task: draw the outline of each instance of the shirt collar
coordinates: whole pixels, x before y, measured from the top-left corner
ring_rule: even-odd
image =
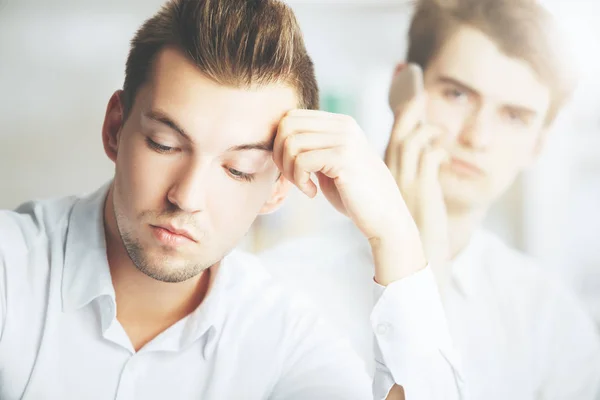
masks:
[[[97,298],[107,295],[115,305],[115,294],[107,258],[104,225],[104,206],[110,183],[108,183],[89,196],[76,201],[70,216],[65,249],[65,257],[62,290],[63,311],[70,311],[82,308]],[[207,357],[214,350],[219,331],[225,323],[228,309],[238,297],[236,293],[250,277],[243,266],[245,258],[234,250],[222,260],[218,266],[212,268],[210,290],[201,305],[186,318],[179,322],[184,325],[182,335],[165,337],[160,344],[161,349],[177,351],[207,334],[203,355]],[[108,319],[113,319],[116,311],[113,306]],[[108,320],[103,325],[109,325]]]
[[[109,296],[114,300],[115,295],[107,259],[104,226],[104,203],[111,183],[107,183],[91,195],[78,200],[73,207],[69,220],[65,248],[65,256],[62,286],[62,293],[63,311],[77,310],[85,306],[96,298],[104,295]]]
[[[192,343],[207,334],[203,350],[203,356],[206,360],[214,349],[216,342],[216,338],[225,321],[226,309],[225,305],[227,293],[225,289],[229,280],[227,264],[228,257],[225,257],[219,265],[211,268],[211,281],[207,296],[194,312],[189,317],[185,326],[183,339],[184,343]]]
[[[479,284],[480,275],[483,273],[483,264],[486,254],[486,248],[485,233],[481,231],[476,231],[466,247],[459,253],[451,263],[452,275],[452,283],[465,297],[469,297],[475,294]]]
[[[233,302],[239,299],[239,293],[233,292],[244,285],[246,279],[240,276],[239,271],[235,271],[241,263],[237,260],[236,251],[227,256],[216,266],[211,267],[211,281],[208,294],[202,302],[189,316],[177,323],[181,325],[181,334],[171,335],[163,335],[150,345],[165,351],[180,351],[204,337],[202,356],[207,359],[215,349],[220,331],[226,322],[227,314],[231,307]]]

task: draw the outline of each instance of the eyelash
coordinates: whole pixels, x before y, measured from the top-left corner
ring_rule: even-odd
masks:
[[[160,153],[167,154],[167,153],[171,153],[175,151],[175,148],[167,146],[162,145],[156,142],[149,138],[146,138],[146,141],[149,146],[153,149]]]
[[[252,182],[254,178],[254,175],[245,173],[232,168],[227,168],[228,173],[235,179],[244,181],[248,182]]]

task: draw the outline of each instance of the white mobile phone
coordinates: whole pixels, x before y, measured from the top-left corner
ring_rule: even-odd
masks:
[[[423,76],[423,72],[420,66],[416,64],[409,63],[400,71],[393,78],[389,93],[389,105],[393,112],[400,106],[411,100],[424,90]]]

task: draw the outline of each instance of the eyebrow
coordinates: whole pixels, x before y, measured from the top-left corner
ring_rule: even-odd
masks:
[[[192,143],[194,142],[190,136],[170,117],[165,113],[159,110],[151,110],[144,114],[148,118],[164,125],[175,131],[187,140]],[[226,152],[232,152],[254,150],[272,152],[274,147],[274,138],[270,140],[261,142],[238,145],[228,148]]]
[[[458,87],[464,91],[468,92],[478,97],[481,97],[481,93],[464,83],[457,79],[447,76],[438,76],[438,82],[453,85]],[[515,104],[505,103],[502,107],[514,110],[518,112],[533,116],[539,114],[536,110],[529,108],[525,106]]]
[[[143,114],[148,118],[154,121],[162,124],[166,126],[175,131],[182,136],[187,140],[193,143],[193,141],[190,136],[186,133],[184,129],[179,126],[174,120],[165,113],[159,110],[151,110]]]
[[[231,147],[226,151],[230,152],[243,151],[252,150],[256,150],[269,152],[273,151],[274,144],[274,140],[267,141],[247,144],[238,145]]]

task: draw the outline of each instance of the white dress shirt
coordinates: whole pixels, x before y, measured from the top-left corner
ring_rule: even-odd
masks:
[[[372,311],[371,326],[377,333],[378,371],[372,381],[351,345],[303,301],[288,294],[283,286],[276,284],[255,257],[235,250],[223,260],[207,298],[195,311],[163,332],[137,352],[116,317],[117,303],[106,256],[102,211],[108,185],[83,200],[75,197],[25,204],[14,212],[0,211],[0,396],[1,400],[73,399],[80,400],[179,399],[227,400],[248,399],[298,400],[313,399],[384,399],[395,381],[404,386],[408,399],[457,399],[460,395],[460,378],[453,364],[448,331],[432,273],[427,269],[385,288],[365,282],[379,297]]]
[[[505,245],[490,233],[481,230],[451,265],[451,279],[444,291],[444,305],[453,343],[459,353],[466,389],[472,399],[499,400],[561,399],[584,400],[596,398],[600,380],[600,346],[596,328],[580,303],[550,272],[543,271],[529,258]],[[368,244],[354,227],[345,224],[319,236],[293,240],[263,253],[260,258],[275,277],[296,292],[302,292],[322,309],[327,318],[349,333],[354,346],[373,372],[372,330],[368,323],[370,311],[368,304],[370,292],[366,279],[374,273]]]

